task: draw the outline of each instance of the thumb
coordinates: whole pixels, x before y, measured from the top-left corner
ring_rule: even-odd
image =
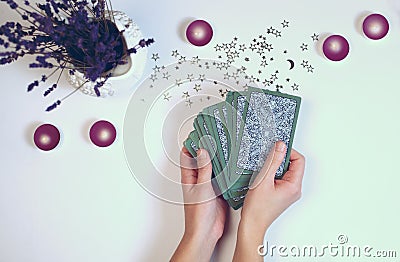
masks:
[[[254,179],[250,184],[250,189],[252,189],[258,186],[259,184],[264,183],[270,183],[274,181],[275,176],[276,172],[284,159],[284,158],[286,151],[286,145],[283,141],[279,141],[277,142],[276,142],[274,147],[269,154],[266,159],[262,168],[259,173],[255,176],[254,177],[253,175]],[[267,181],[264,181],[264,177],[265,179]]]
[[[211,180],[212,168],[211,160],[208,153],[206,149],[201,149],[197,151],[197,161],[198,173],[197,184],[203,183],[207,182]]]

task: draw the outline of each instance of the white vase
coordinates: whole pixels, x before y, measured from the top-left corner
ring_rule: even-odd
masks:
[[[112,96],[115,92],[112,83],[115,80],[119,80],[130,77],[133,84],[137,82],[141,77],[143,73],[147,56],[147,49],[142,47],[136,54],[132,53],[127,59],[127,64],[119,65],[113,69],[111,77],[107,80],[103,86],[99,88],[100,93],[100,97]],[[118,11],[111,11],[112,15],[114,18],[116,27],[121,31],[126,43],[127,49],[129,49],[137,45],[143,36],[137,24],[128,16],[124,12]],[[76,70],[73,75],[67,73],[67,80],[74,88],[79,88],[82,93],[98,97],[94,89],[96,82],[87,81],[82,72]],[[101,81],[105,79],[99,78],[98,81]]]

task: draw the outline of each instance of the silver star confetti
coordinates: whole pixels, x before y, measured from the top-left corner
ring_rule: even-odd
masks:
[[[158,61],[156,60],[160,59],[159,54],[158,53],[154,53],[154,55],[153,53],[151,59],[155,61]]]
[[[319,41],[319,35],[315,33],[311,36],[311,37],[313,41]]]
[[[202,89],[201,90],[201,85],[199,84],[195,84],[195,87],[193,89],[197,92],[201,91]]]

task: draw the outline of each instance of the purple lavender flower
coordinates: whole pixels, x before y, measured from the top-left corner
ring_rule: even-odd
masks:
[[[154,43],[154,39],[140,40],[136,46],[127,50],[122,34],[113,22],[114,18],[110,17],[109,0],[93,0],[89,2],[85,0],[43,0],[45,3],[31,4],[29,0],[24,0],[22,5],[18,5],[14,0],[0,0],[0,2],[4,2],[12,9],[17,11],[21,18],[21,22],[7,22],[0,26],[0,45],[7,50],[0,53],[0,65],[9,64],[26,55],[35,56],[35,61],[28,66],[32,68],[45,68],[51,70],[50,74],[41,76],[40,81],[36,80],[28,85],[28,91],[31,91],[47,81],[59,72],[56,82],[43,93],[47,96],[56,89],[62,72],[66,68],[71,75],[78,71],[82,73],[88,81],[96,82],[94,89],[97,95],[100,96],[100,89],[111,75],[111,71],[118,65],[126,63],[126,56],[137,53],[138,50]],[[47,108],[47,111],[51,111],[61,104],[64,99],[70,96],[70,95],[56,102]],[[99,82],[98,79],[106,79]]]

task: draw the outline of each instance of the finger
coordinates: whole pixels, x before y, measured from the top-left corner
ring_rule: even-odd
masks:
[[[198,175],[197,180],[197,184],[203,183],[207,182],[211,180],[212,168],[211,160],[208,153],[206,149],[201,149],[197,151],[197,162],[198,172],[197,170]]]
[[[197,164],[195,160],[184,146],[181,151],[180,157],[181,175],[181,183],[184,184],[196,184],[197,182],[197,174],[196,170],[197,168]]]
[[[282,163],[284,159],[286,152],[286,145],[284,142],[280,141],[279,141],[275,143],[274,152],[272,159],[269,165],[269,167],[266,173],[266,178],[273,182],[276,173],[279,167]]]
[[[284,180],[289,181],[296,184],[301,184],[303,179],[305,166],[305,159],[303,155],[296,151],[296,150],[292,149],[291,151],[289,168],[285,175],[284,176]]]
[[[256,187],[264,181],[265,178],[265,183],[273,183],[275,176],[277,170],[281,164],[284,158],[286,151],[286,145],[283,141],[278,141],[277,143],[276,141],[274,148],[272,149],[264,163],[264,165],[252,184],[251,184],[250,188],[254,188]]]

